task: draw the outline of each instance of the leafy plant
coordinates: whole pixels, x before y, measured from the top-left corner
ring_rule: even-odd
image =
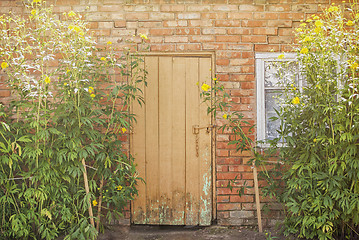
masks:
[[[279,148],[275,147],[279,139],[272,142],[272,149],[285,164],[282,178],[275,182],[276,186],[283,186],[279,191],[270,190],[279,200],[285,204],[287,212],[285,223],[285,234],[293,233],[308,239],[351,239],[358,238],[359,210],[358,174],[359,170],[358,157],[359,116],[358,111],[359,104],[358,95],[358,28],[358,22],[359,16],[356,3],[345,9],[333,4],[320,15],[311,17],[301,24],[296,30],[299,45],[296,49],[298,62],[300,67],[300,74],[306,83],[301,90],[298,86],[288,85],[282,97],[284,104],[277,110],[278,116],[282,123],[279,133],[285,144]],[[276,175],[281,173],[275,170]]]
[[[11,15],[0,16],[0,57],[1,69],[6,76],[6,83],[12,92],[12,102],[6,107],[2,106],[0,110],[2,124],[0,146],[0,204],[1,235],[8,239],[26,239],[31,238],[54,239],[61,235],[66,235],[65,239],[95,239],[102,225],[101,221],[105,215],[108,220],[122,215],[122,210],[137,193],[136,184],[140,179],[137,174],[133,160],[124,146],[127,134],[135,117],[128,111],[132,101],[143,101],[140,85],[145,83],[146,74],[141,66],[141,57],[126,51],[121,53],[114,50],[110,41],[104,49],[98,49],[85,22],[80,15],[72,11],[65,13],[59,18],[40,0],[35,0],[27,6],[30,15],[22,17]]]

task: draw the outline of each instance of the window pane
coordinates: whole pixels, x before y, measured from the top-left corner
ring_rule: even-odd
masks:
[[[292,61],[283,62],[273,61],[265,61],[264,65],[265,67],[265,74],[264,78],[265,82],[265,87],[280,87],[285,85],[283,84],[290,84],[294,83],[298,84],[298,65],[296,62]]]
[[[266,90],[265,93],[265,106],[266,132],[265,137],[267,140],[271,140],[279,136],[276,130],[279,129],[280,125],[280,120],[277,120],[273,121],[269,118],[273,117],[277,117],[277,115],[274,109],[279,109],[280,104],[280,100],[279,97],[282,91],[278,90]]]

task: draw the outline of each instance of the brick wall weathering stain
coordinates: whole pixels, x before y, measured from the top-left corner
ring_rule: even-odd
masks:
[[[54,10],[59,13],[73,11],[83,13],[99,43],[104,44],[108,41],[113,42],[114,46],[120,48],[127,47],[126,40],[132,40],[138,43],[141,41],[139,34],[146,34],[148,38],[148,44],[152,52],[206,52],[210,51],[215,52],[215,71],[236,104],[235,109],[240,110],[251,123],[256,123],[256,104],[255,61],[254,56],[256,52],[278,52],[291,50],[290,44],[294,41],[293,30],[300,24],[300,20],[305,19],[318,12],[334,2],[329,0],[50,0],[48,4],[54,4]],[[240,185],[246,181],[248,185],[253,186],[253,178],[252,169],[245,164],[250,158],[249,153],[237,153],[233,146],[226,145],[230,139],[230,135],[218,133],[216,137],[216,174],[217,218],[219,223],[225,225],[237,225],[256,224],[255,214],[254,193],[253,188],[246,189],[243,196],[239,197],[235,190],[231,191],[227,188],[228,180],[233,179],[237,176]],[[25,13],[21,1],[15,0],[10,1],[2,0],[0,4],[0,14],[6,13],[10,10],[14,13]],[[278,216],[278,211],[271,211],[270,214],[264,214],[265,224],[274,224],[273,219]],[[5,89],[0,89],[0,97],[8,97],[11,93]],[[266,203],[269,199],[262,199],[262,204]],[[273,205],[274,210],[278,210],[278,206]],[[343,4],[342,0],[334,3]]]

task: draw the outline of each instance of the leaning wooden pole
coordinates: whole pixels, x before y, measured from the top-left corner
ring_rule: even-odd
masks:
[[[255,161],[253,161],[253,174],[254,182],[255,194],[256,206],[257,214],[258,224],[259,232],[263,232],[262,225],[261,213],[260,202],[259,192],[258,181],[257,169],[255,163]]]
[[[84,182],[86,194],[89,194],[90,191],[89,190],[88,180],[86,166],[85,161],[86,160],[82,159],[82,164],[84,168],[83,176],[84,178]],[[88,201],[88,208],[90,220],[91,225],[94,227],[95,227],[93,212],[92,207],[91,198],[89,198]]]

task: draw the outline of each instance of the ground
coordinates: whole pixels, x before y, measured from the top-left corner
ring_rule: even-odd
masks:
[[[272,229],[266,229],[265,232],[271,232],[271,234],[266,236],[265,233],[259,233],[258,231],[245,228],[238,228],[221,226],[199,227],[180,227],[158,226],[111,226],[106,230],[104,234],[100,234],[98,240],[171,240],[214,240],[218,239],[225,240],[258,240],[275,239],[282,240],[287,239],[283,236],[275,233],[276,231]]]

